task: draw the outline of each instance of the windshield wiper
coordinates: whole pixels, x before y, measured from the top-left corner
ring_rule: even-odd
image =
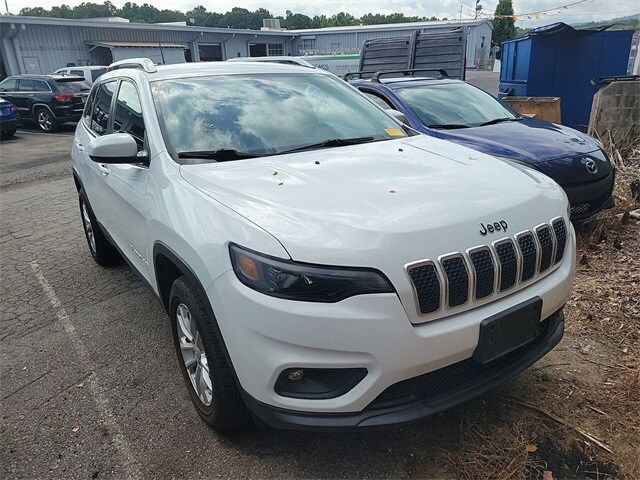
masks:
[[[498,118],[481,123],[477,126],[485,126],[499,123],[504,122],[513,121],[517,121],[521,119],[517,117],[505,117],[503,118]]]
[[[454,129],[469,128],[469,125],[459,124],[435,124],[431,125],[427,125],[427,128],[438,129]]]
[[[222,149],[207,151],[192,151],[180,152],[177,154],[178,158],[191,159],[205,159],[214,160],[218,162],[229,161],[258,157],[263,155],[252,154],[247,152],[243,152],[233,149]]]
[[[352,145],[370,142],[374,140],[374,137],[368,136],[370,137],[342,138],[328,139],[321,142],[316,143],[302,146],[291,149],[278,152],[278,154],[284,154],[291,153],[308,150],[321,149],[319,148],[335,147]]]

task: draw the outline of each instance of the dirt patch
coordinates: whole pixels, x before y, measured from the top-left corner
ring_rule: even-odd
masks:
[[[525,473],[528,478],[542,478],[545,472],[551,472],[554,478],[572,480],[590,479],[597,480],[603,480],[609,478],[618,478],[619,474],[616,464],[609,462],[601,462],[575,447],[567,451],[547,439],[531,454],[530,465]]]

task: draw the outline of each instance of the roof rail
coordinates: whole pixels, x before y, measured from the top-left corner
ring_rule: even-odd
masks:
[[[147,73],[153,73],[157,72],[156,66],[153,61],[148,58],[130,58],[111,63],[107,68],[107,72],[119,69],[128,68],[140,69],[145,71]]]
[[[349,72],[344,75],[343,79],[348,81],[350,77],[356,75],[359,79],[364,74],[372,75],[371,81],[379,83],[381,75],[400,73],[407,75],[411,73],[422,72],[438,72],[441,78],[450,78],[448,72],[444,69],[405,69],[401,70],[391,70],[371,72],[372,71],[365,71]]]

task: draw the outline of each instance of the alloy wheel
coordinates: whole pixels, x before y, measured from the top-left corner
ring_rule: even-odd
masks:
[[[86,203],[82,200],[81,206],[82,214],[82,218],[90,248],[91,248],[92,252],[96,253],[96,246],[95,235],[91,221]]]
[[[51,130],[53,125],[53,123],[49,114],[49,113],[43,110],[38,113],[37,120],[39,125],[42,130],[47,131]]]
[[[202,339],[189,309],[185,304],[181,303],[177,306],[176,313],[177,327],[179,343],[183,361],[187,372],[193,387],[201,402],[206,406],[210,406],[212,402],[212,384],[209,372],[209,367],[203,344]]]

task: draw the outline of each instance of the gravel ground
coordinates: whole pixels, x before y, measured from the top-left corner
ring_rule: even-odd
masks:
[[[169,323],[157,300],[126,267],[103,269],[93,263],[83,237],[68,155],[73,128],[50,136],[26,129],[0,147],[0,209],[1,373],[0,478],[95,478],[328,477],[403,477],[538,478],[546,468],[554,472],[554,478],[631,478],[640,470],[634,449],[640,442],[631,372],[638,372],[636,346],[601,338],[596,331],[572,326],[558,348],[535,366],[498,390],[429,420],[386,431],[337,434],[310,434],[264,430],[251,426],[233,436],[218,436],[203,424],[189,402],[173,351]],[[571,323],[590,306],[589,314],[599,318],[606,314],[638,329],[640,320],[625,313],[624,302],[637,301],[639,245],[637,223],[627,223],[616,230],[624,248],[612,248],[613,236],[599,240],[597,274],[610,283],[621,277],[632,285],[617,292],[625,298],[608,299],[581,266],[578,304],[567,313]],[[624,378],[632,402],[610,404],[602,393]],[[614,453],[608,452],[578,431],[591,434]],[[586,242],[578,256],[595,252]],[[610,302],[620,302],[620,307],[610,308]]]

